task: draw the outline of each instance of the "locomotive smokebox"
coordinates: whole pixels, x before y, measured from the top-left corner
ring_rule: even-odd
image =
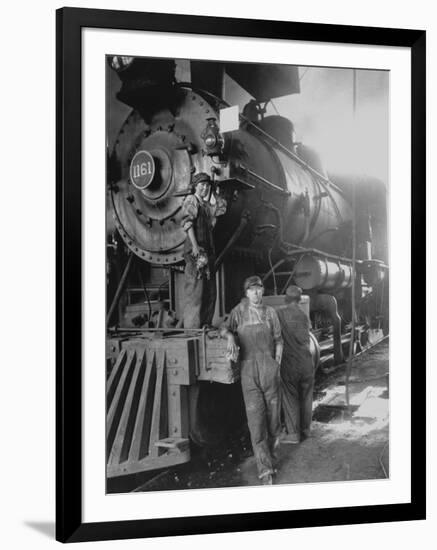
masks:
[[[112,192],[113,207],[116,225],[120,234],[129,248],[142,259],[157,264],[174,263],[182,259],[182,248],[186,236],[180,225],[180,209],[184,196],[189,190],[192,168],[190,155],[185,140],[185,136],[179,132],[170,124],[164,125],[146,126],[143,119],[134,110],[125,125],[125,130],[117,144],[116,149],[120,160],[121,176]],[[136,136],[133,142],[131,131]]]

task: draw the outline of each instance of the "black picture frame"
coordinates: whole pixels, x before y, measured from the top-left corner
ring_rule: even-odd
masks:
[[[271,21],[86,9],[64,8],[57,11],[57,242],[57,328],[56,437],[56,539],[62,542],[70,542],[166,536],[318,526],[413,520],[424,519],[426,515],[425,476],[425,335],[421,325],[412,322],[412,371],[411,397],[412,401],[411,434],[411,502],[400,504],[208,516],[86,523],[82,522],[82,397],[81,355],[82,351],[82,253],[81,124],[81,80],[82,58],[81,32],[83,28],[117,29],[230,36],[401,47],[411,49],[411,100],[412,262],[412,295],[421,300],[412,298],[412,319],[425,318],[425,61],[426,31]]]

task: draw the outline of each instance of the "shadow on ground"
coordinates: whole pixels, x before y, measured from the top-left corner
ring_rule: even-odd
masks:
[[[55,538],[55,522],[45,522],[25,521],[24,525],[50,538]]]

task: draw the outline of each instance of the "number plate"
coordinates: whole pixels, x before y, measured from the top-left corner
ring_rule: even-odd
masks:
[[[155,172],[155,165],[153,157],[148,151],[140,150],[133,157],[130,167],[130,177],[133,184],[138,189],[142,190],[148,187],[152,182]]]

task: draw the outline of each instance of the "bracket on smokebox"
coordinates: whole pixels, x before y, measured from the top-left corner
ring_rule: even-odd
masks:
[[[232,186],[236,189],[246,189],[251,190],[255,189],[255,186],[238,178],[230,178],[228,179],[218,180],[214,180],[214,184],[222,186],[224,188]],[[192,194],[191,188],[186,189],[178,191],[172,194],[173,197],[186,196]]]
[[[227,178],[229,179],[219,180],[215,180],[215,184],[222,186],[222,185],[226,187],[233,186],[236,188],[243,189],[251,190],[255,189],[255,185],[249,183],[238,178]]]

